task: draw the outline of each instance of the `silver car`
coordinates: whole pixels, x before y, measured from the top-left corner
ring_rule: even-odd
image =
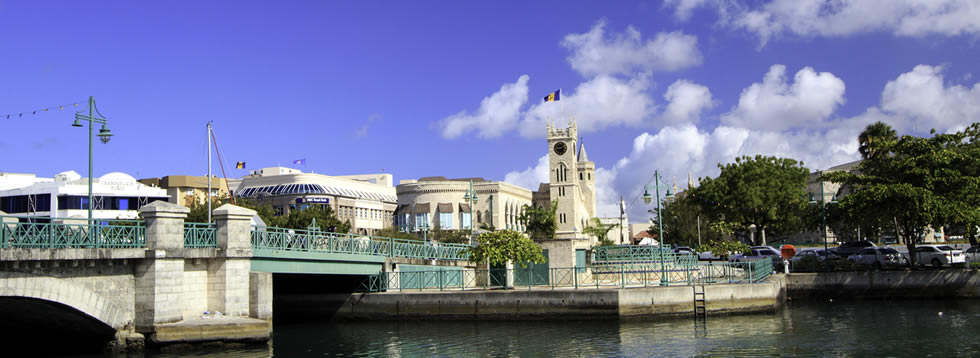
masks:
[[[859,266],[869,267],[874,269],[893,268],[903,267],[908,265],[908,260],[895,249],[888,247],[874,247],[863,249],[848,257],[848,260]]]

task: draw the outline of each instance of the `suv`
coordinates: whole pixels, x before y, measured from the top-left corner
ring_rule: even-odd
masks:
[[[833,253],[839,256],[843,257],[847,257],[852,255],[866,248],[873,248],[877,246],[873,243],[866,240],[856,241],[842,242],[837,248],[833,250]]]

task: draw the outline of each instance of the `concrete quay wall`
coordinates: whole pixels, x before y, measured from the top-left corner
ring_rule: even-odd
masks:
[[[688,286],[662,287],[613,289],[549,289],[418,292],[360,293],[347,296],[337,310],[334,317],[341,319],[544,319],[633,318],[694,315],[694,287]],[[705,286],[706,306],[708,314],[773,311],[782,304],[784,297],[784,284],[781,277],[774,277],[766,282],[754,284],[725,284]]]
[[[845,298],[980,298],[980,270],[972,269],[946,269],[942,270],[920,269],[922,270],[836,272],[822,273],[793,273],[785,276],[787,293],[789,299],[822,299],[840,297]]]

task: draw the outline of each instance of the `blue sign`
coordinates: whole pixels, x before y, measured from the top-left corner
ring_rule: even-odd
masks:
[[[309,198],[298,198],[296,199],[296,203],[312,203],[325,204],[329,204],[329,198],[317,197],[311,197]]]

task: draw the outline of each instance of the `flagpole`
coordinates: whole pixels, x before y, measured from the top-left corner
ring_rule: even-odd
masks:
[[[207,211],[207,223],[211,224],[211,217],[212,203],[211,199],[212,183],[212,176],[211,169],[212,171],[211,150],[212,143],[211,138],[212,138],[211,121],[207,121],[207,133],[208,137],[207,140],[208,144],[207,148],[208,152],[207,159],[208,157],[207,180],[208,185],[206,197],[207,196],[208,213]]]

